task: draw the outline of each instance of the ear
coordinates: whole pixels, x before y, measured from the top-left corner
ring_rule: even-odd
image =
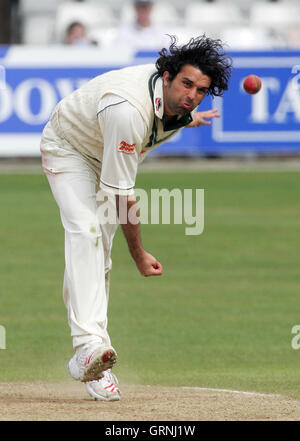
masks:
[[[163,82],[164,86],[167,86],[168,85],[170,81],[169,79],[170,75],[168,71],[165,71],[163,74]]]

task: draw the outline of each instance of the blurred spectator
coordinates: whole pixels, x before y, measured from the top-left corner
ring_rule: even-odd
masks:
[[[134,0],[133,4],[134,10],[134,20],[131,22],[121,24],[115,40],[114,44],[119,46],[122,45],[130,48],[134,50],[157,50],[169,44],[169,38],[163,30],[152,22],[152,16],[151,16],[154,4],[154,0]]]
[[[82,23],[78,22],[73,22],[68,26],[66,31],[64,43],[68,45],[94,45],[98,44],[94,41],[89,39],[87,35],[87,31],[85,26]]]
[[[142,28],[146,28],[151,26],[151,14],[153,7],[153,2],[150,0],[137,0],[136,2],[135,0],[136,20],[136,26]]]

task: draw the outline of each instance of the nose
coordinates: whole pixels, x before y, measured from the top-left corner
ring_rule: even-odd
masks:
[[[190,101],[194,101],[196,97],[196,89],[192,88],[194,89],[190,89],[188,94],[187,96]]]

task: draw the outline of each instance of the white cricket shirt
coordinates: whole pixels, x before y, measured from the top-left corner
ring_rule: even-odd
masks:
[[[147,125],[141,114],[136,107],[120,96],[113,94],[107,94],[100,100],[98,108],[98,117],[101,131],[103,135],[104,147],[102,161],[102,168],[100,180],[101,187],[106,191],[117,194],[126,195],[134,194],[135,181],[139,163],[143,161],[148,152],[173,136],[178,132],[178,125],[170,129],[164,124],[163,117],[164,110],[163,95],[163,81],[161,77],[156,77],[150,86],[152,90],[152,98],[154,109],[154,114],[153,129],[150,137],[147,137],[148,131]],[[186,124],[190,123],[190,117],[187,117]],[[184,126],[179,124],[180,129]]]
[[[62,139],[71,149],[76,151],[95,164],[99,164],[101,187],[110,193],[126,195],[133,194],[138,165],[142,161],[149,151],[170,139],[180,130],[192,121],[192,115],[188,114],[168,122],[164,119],[163,81],[156,71],[155,66],[150,64],[134,66],[108,72],[96,77],[59,102],[52,114],[50,119],[51,125],[58,138]],[[49,144],[49,138],[44,132],[41,143],[41,151],[49,151],[56,142],[56,140]]]

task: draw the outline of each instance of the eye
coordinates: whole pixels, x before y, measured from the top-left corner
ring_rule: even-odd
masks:
[[[183,84],[187,87],[191,87],[192,83],[186,80],[183,80]]]

